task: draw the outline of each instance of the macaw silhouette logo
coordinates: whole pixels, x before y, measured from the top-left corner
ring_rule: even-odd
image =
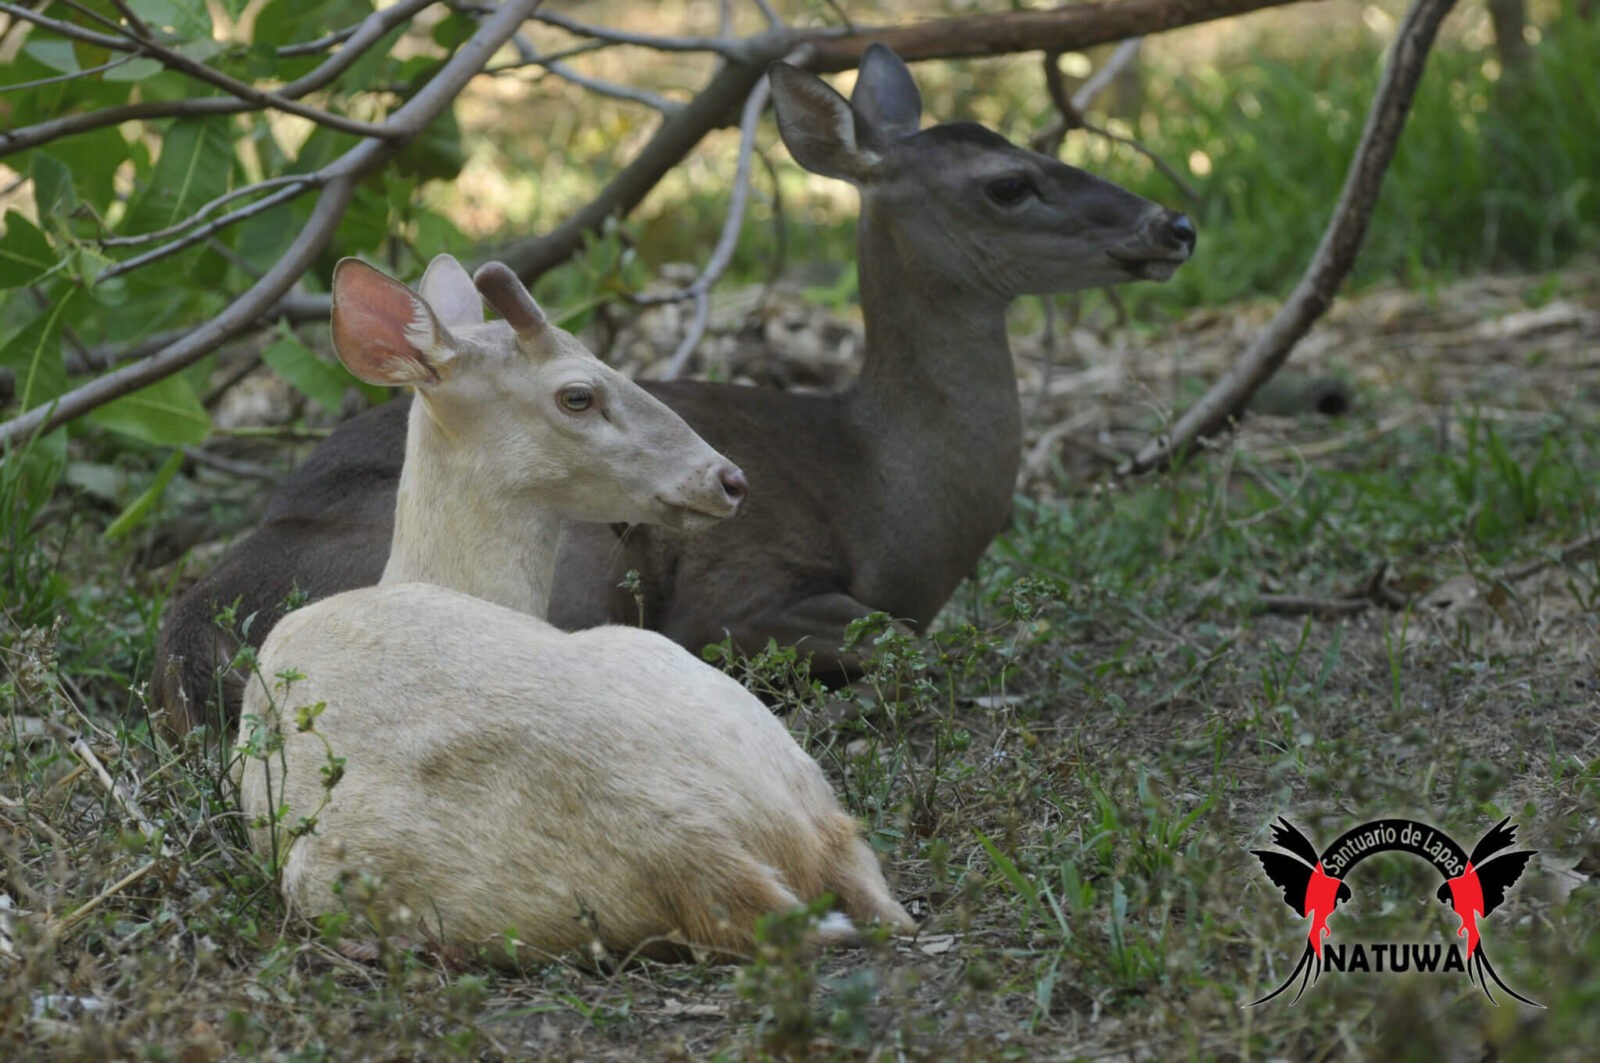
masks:
[[[1496,972],[1483,946],[1478,923],[1503,904],[1507,891],[1519,880],[1535,850],[1504,851],[1515,843],[1516,828],[1507,817],[1483,836],[1469,855],[1446,834],[1424,823],[1402,819],[1375,820],[1351,829],[1319,854],[1312,842],[1283,816],[1272,828],[1273,845],[1284,851],[1250,850],[1297,916],[1310,919],[1306,945],[1294,970],[1278,988],[1245,1006],[1252,1007],[1281,995],[1298,979],[1300,984],[1291,1005],[1332,965],[1339,970],[1346,970],[1343,945],[1325,956],[1324,945],[1332,935],[1328,918],[1354,895],[1346,880],[1352,868],[1370,855],[1398,849],[1427,859],[1444,878],[1436,893],[1438,900],[1451,906],[1461,922],[1455,937],[1465,939],[1466,959],[1462,962],[1456,943],[1450,943],[1442,970],[1464,971],[1492,1002],[1498,1004],[1488,985],[1491,981],[1518,1001],[1542,1007],[1509,987]],[[1378,970],[1382,972],[1385,953],[1392,958],[1391,970],[1406,970],[1415,957],[1418,971],[1438,971],[1439,948],[1423,946],[1385,943],[1371,946],[1378,957]],[[1355,944],[1356,970],[1369,970],[1363,945]]]
[[[1273,843],[1293,855],[1265,850],[1252,850],[1270,879],[1282,890],[1286,902],[1299,916],[1311,918],[1307,945],[1293,973],[1275,992],[1254,1002],[1251,1007],[1279,995],[1303,972],[1300,989],[1295,998],[1296,1003],[1308,984],[1320,979],[1322,968],[1322,943],[1332,933],[1326,921],[1340,902],[1348,901],[1352,895],[1350,888],[1343,880],[1327,874],[1321,858],[1308,838],[1282,816],[1273,830]]]
[[[1479,840],[1469,857],[1462,875],[1446,879],[1436,893],[1438,900],[1451,906],[1462,922],[1456,936],[1466,938],[1469,973],[1489,995],[1485,974],[1509,994],[1530,1003],[1507,987],[1499,978],[1480,947],[1481,939],[1477,923],[1478,917],[1486,917],[1504,902],[1507,891],[1521,876],[1535,850],[1523,850],[1494,856],[1515,843],[1516,828],[1506,817]]]

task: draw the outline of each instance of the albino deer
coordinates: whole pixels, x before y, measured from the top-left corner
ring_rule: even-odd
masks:
[[[259,651],[259,677],[246,685],[241,733],[240,798],[257,852],[277,854],[285,899],[307,915],[337,910],[344,886],[376,875],[382,925],[446,945],[558,954],[598,941],[614,952],[675,950],[685,943],[734,957],[752,954],[756,918],[831,893],[844,914],[827,917],[813,935],[822,942],[853,939],[853,919],[914,926],[889,893],[875,858],[815,763],[761,703],[736,682],[658,634],[619,626],[566,634],[535,615],[545,606],[560,519],[709,523],[735,512],[744,494],[744,478],[665,407],[551,324],[506,266],[489,264],[471,281],[452,257],[430,264],[418,295],[369,266],[347,259],[335,270],[333,332],[340,359],[365,381],[415,387],[389,560],[379,585],[330,597],[284,616]],[[506,320],[483,324],[479,290]],[[322,771],[343,757],[342,778],[329,788]],[[305,729],[299,709],[326,705]],[[280,754],[260,741],[274,731],[284,740]]]
[[[746,471],[754,490],[741,518],[689,539],[654,527],[618,530],[599,523],[568,528],[558,558],[551,621],[569,630],[617,621],[642,623],[693,650],[728,636],[745,653],[761,649],[769,639],[811,651],[813,673],[834,682],[849,678],[860,666],[840,645],[849,622],[879,610],[921,627],[932,619],[1008,519],[1020,452],[1021,414],[1006,326],[1006,306],[1022,294],[1064,292],[1138,279],[1165,280],[1189,257],[1196,238],[1190,220],[1087,173],[1017,146],[973,123],[920,127],[921,99],[905,65],[883,46],[867,51],[850,102],[811,74],[780,63],[770,73],[780,132],[798,163],[816,172],[851,182],[861,192],[858,262],[867,351],[860,381],[841,394],[807,394],[689,381],[643,385]],[[172,610],[158,652],[157,691],[180,727],[196,722],[236,644],[212,623],[219,607],[240,598],[258,640],[296,587],[314,597],[374,582],[383,570],[406,424],[405,406],[391,402],[341,427],[294,472],[274,500],[262,528],[239,545]],[[618,588],[629,569],[639,572],[638,590]]]

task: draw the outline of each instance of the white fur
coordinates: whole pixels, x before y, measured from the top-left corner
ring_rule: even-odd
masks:
[[[393,561],[380,586],[341,594],[288,614],[269,635],[245,697],[239,745],[261,749],[264,735],[282,735],[282,753],[243,759],[238,782],[253,847],[280,860],[282,892],[292,907],[311,916],[350,907],[384,932],[460,946],[487,946],[496,958],[540,958],[599,942],[614,953],[673,952],[687,943],[735,957],[753,952],[755,920],[831,892],[847,915],[908,930],[912,921],[888,893],[875,857],[835,798],[821,770],[762,704],[737,683],[660,635],[620,626],[566,634],[541,619],[435,583],[401,581],[404,571],[471,572],[473,587],[528,583],[527,564],[544,565],[543,587],[554,559],[547,544],[512,550],[480,549],[535,533],[553,537],[556,520],[593,500],[567,500],[556,487],[580,460],[601,470],[590,492],[626,520],[684,481],[676,462],[610,474],[603,433],[575,453],[557,444],[571,429],[535,404],[519,411],[533,452],[552,462],[547,487],[496,483],[493,458],[472,442],[460,460],[446,460],[474,423],[496,423],[519,392],[503,373],[538,375],[549,358],[480,356],[458,360],[452,379],[418,395],[397,512]],[[634,402],[629,430],[693,434],[664,407],[639,404],[634,384],[606,377],[612,400]],[[852,919],[837,913],[819,924],[818,941],[853,940]],[[514,346],[508,327],[485,325],[497,347]],[[495,388],[473,384],[479,373],[500,372]],[[431,284],[452,284],[450,271],[430,269]],[[326,771],[340,759],[343,777],[329,788]],[[303,731],[300,709],[324,705]],[[438,431],[418,431],[432,417],[447,421]]]

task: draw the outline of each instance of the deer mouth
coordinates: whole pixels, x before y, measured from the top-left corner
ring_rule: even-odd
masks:
[[[1159,281],[1164,281],[1172,277],[1178,269],[1189,257],[1188,252],[1168,252],[1152,254],[1141,254],[1115,250],[1109,250],[1106,255],[1135,278]]]
[[[717,524],[731,516],[733,511],[714,512],[657,496],[656,501],[661,506],[660,523],[668,527],[685,532],[698,532]]]

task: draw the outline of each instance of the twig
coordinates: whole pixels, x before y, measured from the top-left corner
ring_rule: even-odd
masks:
[[[540,0],[508,0],[489,16],[425,87],[384,122],[396,136],[366,139],[314,174],[322,187],[312,214],[284,254],[261,279],[214,318],[156,354],[69,391],[49,405],[38,406],[0,425],[0,444],[15,443],[58,426],[116,398],[128,394],[192,364],[221,343],[243,331],[280,299],[320,254],[349,203],[356,183],[395,153],[405,138],[414,135],[437,115],[517,29]]]
[[[1053,155],[1059,152],[1062,141],[1069,130],[1078,129],[1129,147],[1143,155],[1193,204],[1199,201],[1199,194],[1176,169],[1140,141],[1089,121],[1084,112],[1097,94],[1137,55],[1141,37],[1122,43],[1109,59],[1070,98],[1066,91],[1059,65],[1060,52],[1051,52],[1045,56],[1045,73],[1047,89],[1058,111],[1058,117],[1049,127],[1034,136],[1033,141],[1037,149]]]
[[[1305,275],[1279,312],[1220,381],[1176,422],[1168,435],[1151,440],[1118,473],[1125,476],[1163,466],[1202,438],[1226,427],[1261,384],[1281,366],[1299,340],[1328,307],[1359,251],[1385,172],[1395,150],[1437,29],[1456,0],[1415,0],[1403,20],[1337,206]]]
[[[83,737],[79,735],[72,738],[69,748],[85,765],[135,824],[146,840],[153,841],[163,833],[162,828],[147,816],[134,799],[120,783],[114,780]],[[174,855],[169,844],[163,837],[161,844],[163,857]]]
[[[169,256],[209,238],[220,230],[296,198],[319,182],[315,176],[299,178],[276,192],[240,209],[228,213],[168,243],[110,266],[95,276],[94,283],[102,283]],[[178,227],[186,227],[194,222],[192,218]]]
[[[1564,545],[1553,556],[1541,558],[1503,570],[1494,577],[1495,582],[1511,584],[1523,581],[1553,566],[1559,565],[1564,566],[1584,559],[1591,554],[1600,554],[1600,532]]]
[[[93,898],[63,917],[51,920],[49,924],[50,931],[56,935],[66,934],[83,921],[109,899],[140,881],[158,866],[160,860],[151,860],[103,890]]]
[[[31,89],[92,76],[121,66],[139,57],[129,54],[94,67],[31,81],[0,86],[0,94]]]
[[[712,52],[732,62],[747,63],[751,61],[751,53],[748,40],[728,37],[675,37],[627,32],[584,23],[553,11],[540,10],[532,16],[533,20],[562,29],[575,35],[616,44],[638,46],[666,52]]]
[[[267,483],[276,484],[282,477],[281,471],[261,464],[236,460],[213,453],[203,448],[190,446],[182,448],[185,456],[198,465],[214,470],[239,479],[259,480]]]
[[[784,25],[783,20],[767,0],[754,0],[755,5],[766,20],[769,28],[774,29],[780,28]]]
[[[693,296],[695,309],[690,328],[667,363],[661,379],[673,379],[681,374],[689,358],[703,337],[709,317],[710,289],[726,270],[737,247],[751,188],[751,163],[756,132],[762,114],[770,97],[770,82],[762,77],[747,98],[741,117],[740,126],[741,138],[728,213],[717,243],[701,275],[684,291],[673,296],[652,298],[652,303]],[[803,45],[787,57],[790,62],[803,63],[810,49]]]
[[[133,246],[154,241],[182,231],[198,223],[214,210],[236,199],[287,185],[304,184],[309,180],[302,174],[292,174],[262,181],[230,191],[208,202],[184,220],[158,230],[129,236],[100,237],[96,242],[103,248]]]
[[[541,59],[535,46],[519,33],[514,40],[521,61],[518,65],[539,65],[550,73],[598,95],[640,104],[669,115],[682,109],[683,104],[649,90],[615,83],[580,73],[566,64],[551,58]],[[495,73],[508,68],[501,67]]]
[[[486,68],[484,73],[491,76],[511,72],[531,66],[544,67],[550,63],[615,47],[608,42],[598,41],[589,41],[582,44],[550,53],[541,57],[529,46],[528,52],[524,52],[520,44],[518,46],[519,57],[517,61]],[[520,43],[522,39],[520,34],[514,39]]]
[[[386,139],[401,135],[385,124],[357,120],[303,104],[280,94],[259,89],[194,60],[181,53],[145,36],[135,36],[140,52],[160,62],[164,66],[217,88],[262,109],[269,108],[304,118],[324,127],[361,136]]]
[[[369,24],[377,20],[382,23],[384,33],[398,23],[409,19],[438,0],[402,0],[391,7],[347,28],[315,40],[281,47],[276,50],[276,56],[286,58],[314,54],[353,39],[365,29],[370,32]]]
[[[233,114],[258,109],[256,105],[237,97],[202,97],[170,101],[153,101],[73,114],[11,130],[0,129],[0,157],[42,144],[59,137],[131,121],[175,117]],[[396,25],[409,18],[434,0],[403,0],[392,7],[375,12],[362,22],[343,48],[306,75],[279,88],[276,95],[285,99],[297,99],[326,86],[342,74]],[[16,6],[0,0],[0,11]],[[114,37],[107,40],[120,42],[122,38]]]

